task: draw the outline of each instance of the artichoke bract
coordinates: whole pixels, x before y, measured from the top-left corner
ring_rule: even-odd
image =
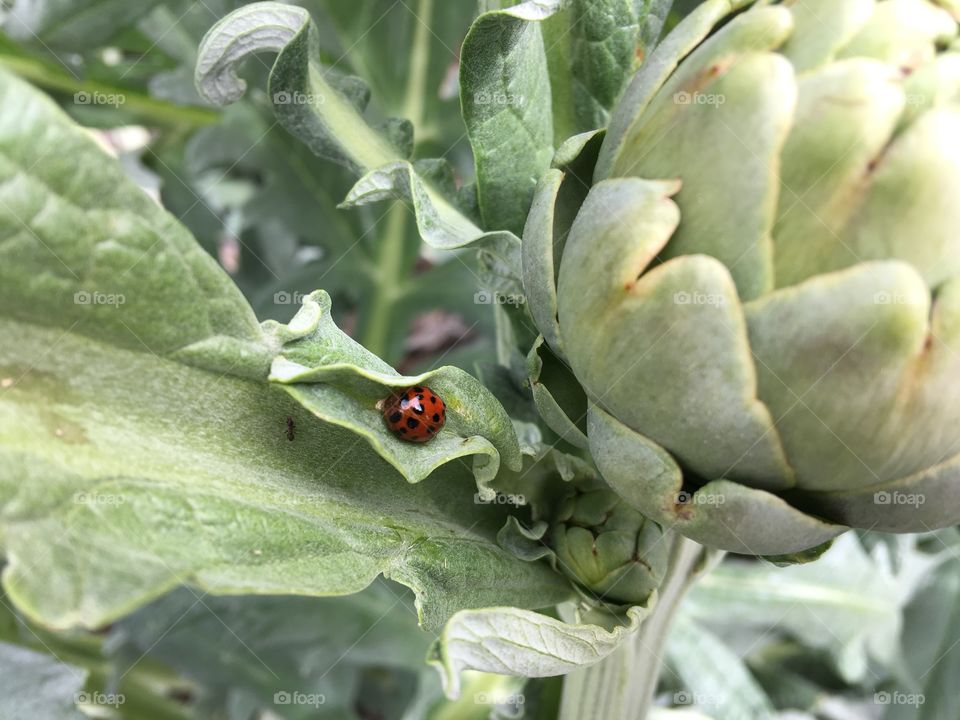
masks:
[[[592,593],[607,602],[628,605],[643,605],[662,581],[666,571],[669,545],[663,538],[663,531],[656,523],[646,518],[605,487],[583,489],[571,486],[561,502],[549,532],[549,543],[556,554],[559,566]]]
[[[821,544],[850,527],[896,532],[924,531],[960,522],[960,46],[954,0],[801,0],[777,5],[708,0],[676,27],[643,64],[616,108],[597,158],[593,183],[561,247],[555,299],[558,326],[540,329],[571,368],[590,401],[586,428],[591,452],[607,483],[641,513],[706,545],[757,555],[789,554]],[[556,177],[540,184],[534,208],[549,207],[558,198]]]

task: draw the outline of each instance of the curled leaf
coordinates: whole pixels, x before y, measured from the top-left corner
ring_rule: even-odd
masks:
[[[378,130],[364,119],[363,112],[369,92],[359,79],[336,75],[319,62],[318,30],[307,10],[274,2],[257,2],[237,9],[216,23],[204,37],[199,48],[195,76],[196,87],[204,98],[217,105],[231,104],[241,98],[247,86],[237,73],[238,65],[250,55],[262,52],[279,53],[270,73],[269,92],[279,122],[317,155],[342,164],[359,173],[400,159],[410,144],[409,123],[391,120]]]
[[[287,326],[268,321],[263,328],[274,340],[278,350],[271,367],[270,380],[282,384],[288,392],[315,415],[328,422],[347,428],[360,435],[411,483],[420,482],[440,466],[460,457],[474,456],[474,470],[481,500],[490,500],[496,495],[489,485],[496,475],[502,462],[511,469],[518,469],[521,462],[519,444],[509,417],[494,396],[475,378],[459,368],[446,366],[415,376],[403,376],[340,330],[333,321],[330,312],[331,300],[322,289],[307,297],[302,308]],[[427,385],[443,399],[447,410],[446,424],[428,444],[415,444],[402,441],[393,435],[385,425],[379,403],[394,391],[417,385]]]
[[[544,677],[563,674],[599,661],[608,655],[636,630],[653,609],[657,593],[653,593],[646,606],[635,606],[628,609],[622,623],[609,630],[598,625],[568,623],[534,612],[508,607],[495,607],[461,611],[452,616],[431,651],[430,662],[440,671],[445,691],[449,697],[458,697],[460,690],[460,673],[466,670],[476,670],[528,677]]]

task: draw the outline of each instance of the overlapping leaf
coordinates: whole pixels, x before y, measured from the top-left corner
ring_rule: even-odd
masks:
[[[569,595],[569,584],[544,565],[521,562],[495,545],[495,536],[505,517],[501,508],[475,505],[473,484],[457,464],[448,465],[420,485],[408,485],[354,434],[320,421],[277,386],[264,382],[270,352],[250,311],[228,279],[177,223],[127,182],[97,147],[46,98],[7,74],[0,75],[0,229],[3,277],[0,359],[0,487],[2,544],[8,563],[2,577],[9,596],[29,618],[54,626],[99,625],[122,615],[175,586],[186,583],[223,593],[331,595],[359,591],[382,572],[417,590],[422,623],[435,628],[457,609],[506,603],[528,607],[549,605]]]

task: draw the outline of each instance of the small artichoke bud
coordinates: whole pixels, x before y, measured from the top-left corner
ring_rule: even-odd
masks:
[[[571,492],[560,504],[550,531],[550,542],[557,556],[559,567],[582,585],[606,601],[619,604],[643,604],[664,577],[667,562],[668,544],[662,540],[663,532],[660,526],[645,517],[625,503],[613,492],[604,487],[592,489],[571,488]]]

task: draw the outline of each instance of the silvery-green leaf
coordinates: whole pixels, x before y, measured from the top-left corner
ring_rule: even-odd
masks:
[[[524,288],[530,312],[546,342],[558,353],[563,353],[557,314],[556,273],[555,268],[556,242],[554,226],[556,203],[564,178],[563,172],[557,169],[551,169],[544,174],[538,183],[524,228],[522,243],[522,267]]]
[[[278,120],[316,154],[340,163],[360,173],[403,158],[402,151],[383,134],[377,131],[364,119],[362,93],[358,93],[356,82],[344,80],[321,65],[318,54],[317,29],[308,12],[302,8],[273,2],[258,2],[239,8],[219,21],[206,33],[198,52],[195,80],[201,95],[213,104],[224,105],[237,101],[245,93],[246,83],[236,74],[239,63],[252,54],[263,52],[278,53],[270,75],[269,91]]]
[[[521,290],[521,276],[520,241],[513,233],[505,231],[483,232],[446,197],[428,183],[409,161],[396,161],[371,171],[358,180],[340,206],[348,208],[390,199],[398,199],[408,203],[413,209],[421,238],[432,248],[439,250],[455,250],[469,246],[478,251],[480,269],[477,274],[478,283],[483,283],[486,287],[477,287],[478,291],[500,292],[519,297]]]
[[[574,375],[544,346],[542,336],[536,342],[528,355],[527,362],[528,377],[534,401],[541,417],[546,425],[564,440],[574,446],[585,449],[588,444],[585,432],[587,407],[586,398]],[[545,365],[544,356],[549,364]],[[546,367],[548,372],[544,373]]]
[[[0,135],[0,210],[0,304],[9,316],[27,322],[48,323],[50,317],[79,334],[93,334],[122,348],[147,352],[201,367],[254,378],[266,378],[270,357],[255,317],[232,281],[179,223],[125,177],[119,165],[108,160],[104,152],[39,93],[4,72],[0,79]],[[170,277],[180,278],[180,284],[170,283]]]
[[[655,604],[655,592],[646,607],[635,606],[628,609],[624,623],[611,630],[596,625],[567,623],[544,615],[515,608],[497,607],[461,611],[453,616],[434,645],[431,661],[443,675],[445,691],[453,698],[459,695],[461,673],[467,669],[532,677],[541,677],[563,674],[603,659],[633,633]]]
[[[578,132],[588,131],[606,126],[612,108],[636,69],[654,46],[673,0],[572,0],[542,25],[549,64],[555,128],[558,142]]]
[[[960,697],[956,692],[954,680],[960,669],[960,560],[953,556],[927,576],[904,611],[902,636],[903,660],[908,672],[908,682],[899,683],[894,687],[904,701],[889,706],[883,720],[931,720],[956,716],[960,711]],[[923,698],[922,702],[906,702],[910,696]]]
[[[520,468],[520,450],[510,419],[494,396],[477,380],[460,368],[445,366],[417,376],[403,376],[341,331],[332,320],[330,298],[324,291],[318,291],[304,299],[304,305],[288,326],[265,322],[266,331],[281,345],[271,367],[270,380],[279,383],[302,404],[324,421],[348,428],[362,437],[410,482],[420,482],[441,465],[460,457],[474,455],[474,466],[481,498],[491,499],[495,492],[488,486],[496,475],[501,462],[514,469]],[[446,424],[428,444],[409,443],[397,438],[386,426],[379,403],[394,391],[422,385],[437,393],[447,407]]]
[[[611,116],[603,146],[598,160],[595,177],[598,181],[610,177],[625,140],[641,121],[643,113],[657,92],[671,76],[681,60],[702,42],[721,19],[748,4],[750,0],[705,0],[676,26],[644,62],[631,81]]]
[[[61,662],[50,656],[0,641],[0,716],[8,720],[81,720],[87,717],[76,708],[76,702],[83,702],[85,695],[82,690],[88,674],[86,670]]]
[[[474,482],[458,463],[448,464],[423,483],[411,486],[354,433],[321,421],[276,384],[266,382],[267,342],[231,281],[181,227],[130,184],[106,155],[45,96],[4,72],[0,73],[0,225],[4,238],[0,366],[0,543],[7,561],[2,578],[8,597],[29,619],[52,627],[102,626],[182,584],[215,593],[330,595],[356,593],[383,573],[416,590],[420,622],[435,629],[459,609],[489,605],[548,606],[569,597],[569,583],[544,564],[522,562],[495,543],[506,516],[502,507],[474,503]],[[78,288],[89,288],[90,295],[74,299]],[[106,297],[113,287],[128,297]],[[511,428],[502,445],[510,451]]]
[[[160,0],[142,0],[132,3],[127,0],[14,0],[0,17],[4,30],[13,38],[29,42],[35,41],[44,47],[49,46],[71,50],[88,49],[92,44],[107,40],[123,30],[133,21],[147,13]]]
[[[767,718],[774,712],[771,703],[738,654],[714,634],[681,612],[671,625],[666,648],[667,660],[673,673],[678,676],[682,688],[673,694],[674,705],[695,707],[719,720],[734,720],[740,718]]]
[[[484,13],[473,24],[461,48],[460,89],[463,112],[476,163],[479,206],[485,227],[521,232],[538,178],[549,166],[554,149],[550,89],[546,55],[539,21],[551,15],[560,5],[559,0],[546,0],[539,2],[526,2],[503,10]]]
[[[886,549],[879,545],[873,556],[867,555],[853,534],[846,534],[836,540],[831,548],[817,562],[781,568],[765,563],[735,561],[729,560],[700,581],[691,591],[686,601],[686,609],[699,621],[720,631],[733,621],[738,628],[749,627],[758,637],[775,625],[799,638],[809,647],[825,649],[833,657],[838,671],[849,682],[863,679],[871,658],[890,665],[897,652],[902,610],[920,579],[939,559],[913,552],[900,573],[893,574]],[[719,624],[718,618],[728,618]]]

